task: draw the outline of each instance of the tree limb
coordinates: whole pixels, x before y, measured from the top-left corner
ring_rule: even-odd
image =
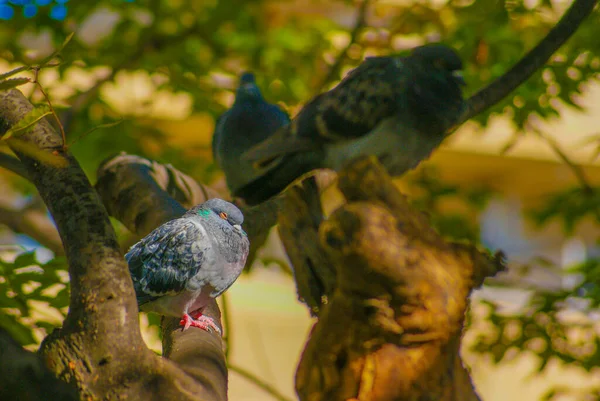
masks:
[[[301,400],[370,400],[374,401],[432,399],[443,401],[474,401],[479,399],[473,388],[468,372],[463,366],[459,354],[460,339],[470,292],[488,277],[505,268],[501,254],[492,257],[468,245],[445,242],[429,225],[423,214],[412,209],[403,195],[398,192],[384,168],[373,158],[362,158],[340,173],[339,187],[349,202],[336,211],[319,228],[320,244],[336,268],[338,283],[329,303],[324,307],[304,349],[296,377],[296,389]]]
[[[104,207],[75,159],[63,150],[61,138],[45,118],[31,129],[18,135],[20,141],[38,149],[39,154],[54,155],[53,160],[62,160],[61,166],[45,164],[13,148],[25,167],[56,222],[68,258],[71,289],[70,308],[62,328],[53,332],[44,341],[40,350],[48,367],[58,376],[78,387],[81,399],[115,399],[119,398],[161,400],[169,399],[192,400],[199,394],[205,395],[204,400],[225,400],[226,376],[221,370],[208,384],[186,374],[169,361],[158,357],[144,345],[140,332],[137,303],[126,263],[120,251],[115,234]],[[0,133],[5,132],[34,108],[18,90],[0,91]],[[200,337],[211,336],[208,332],[194,330],[189,334]]]
[[[282,209],[279,215],[279,231],[281,240],[293,267],[293,272],[297,289],[298,298],[308,306],[312,316],[318,316],[323,305],[327,303],[327,297],[332,294],[336,283],[336,275],[330,260],[320,248],[317,230],[323,221],[323,214],[318,190],[314,177],[310,177],[299,184],[292,187],[284,194],[284,201]]]
[[[484,88],[480,90],[469,99],[469,111],[458,125],[491,107],[507,96],[514,90],[528,79],[549,60],[552,55],[574,34],[579,26],[593,10],[599,0],[575,0],[559,21],[542,40],[508,71],[503,75]]]

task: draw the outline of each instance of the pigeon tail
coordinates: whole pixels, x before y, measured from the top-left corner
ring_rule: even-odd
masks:
[[[308,152],[317,148],[314,141],[306,137],[300,137],[290,134],[291,126],[287,125],[278,130],[274,134],[242,154],[241,160],[252,163],[257,169],[266,168],[279,157],[302,152]]]
[[[257,179],[242,187],[233,191],[233,196],[242,198],[250,206],[254,206],[263,202],[275,196],[284,191],[287,187],[306,174],[315,169],[324,168],[323,163],[324,157],[321,151],[307,153],[303,153],[287,155],[277,162],[275,166]]]

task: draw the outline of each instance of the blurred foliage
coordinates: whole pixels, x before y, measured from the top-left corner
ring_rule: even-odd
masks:
[[[21,344],[26,345],[38,343],[41,338],[35,338],[33,333],[34,329],[42,329],[42,334],[48,334],[66,315],[66,310],[69,304],[68,276],[65,258],[55,258],[43,264],[36,260],[35,252],[23,252],[12,258],[10,253],[3,252],[2,259],[0,259],[0,326],[6,329]]]
[[[428,41],[442,41],[457,49],[464,61],[468,95],[474,93],[508,70],[552,28],[569,3],[546,0],[530,1],[451,0],[446,2],[372,2],[366,24],[350,44],[357,6],[351,1],[281,0],[135,0],[102,0],[94,2],[69,1],[67,18],[60,22],[42,11],[30,19],[18,13],[0,24],[0,73],[26,65],[15,75],[0,77],[0,85],[17,86],[37,105],[47,104],[40,87],[47,92],[65,127],[67,144],[93,181],[98,162],[121,150],[171,164],[201,181],[209,182],[220,176],[211,159],[210,142],[215,119],[232,104],[238,74],[251,69],[267,100],[282,104],[292,114],[321,89],[329,88],[366,56],[394,53]],[[538,353],[541,372],[552,358],[587,369],[600,362],[597,329],[589,316],[600,301],[600,274],[597,259],[575,267],[580,283],[575,288],[554,291],[521,285],[530,295],[527,305],[511,315],[490,301],[488,319],[495,330],[478,340],[475,349],[500,361],[513,351]],[[532,116],[545,120],[559,116],[561,103],[579,109],[578,97],[600,72],[600,27],[597,9],[545,67],[504,100],[473,120],[484,128],[493,114],[509,115],[519,136]],[[0,320],[23,345],[33,343],[32,327],[50,328],[44,320],[28,320],[31,299],[49,303],[48,307],[60,310],[67,305],[66,286],[54,297],[43,295],[44,289],[65,283],[57,272],[65,268],[58,260],[42,265],[42,272],[26,270],[35,263],[32,254],[23,254],[13,264],[3,260],[0,278]],[[479,242],[478,218],[493,193],[487,188],[461,187],[442,181],[436,171],[424,169],[413,179],[415,205],[430,214],[435,227],[449,238]],[[554,220],[561,221],[567,236],[583,221],[599,222],[598,189],[582,186],[563,193],[549,193],[542,205],[530,214],[541,229]],[[15,191],[26,196],[33,192],[32,184],[8,174],[7,178]],[[564,319],[563,312],[572,309],[574,300],[583,319],[575,323]],[[344,50],[339,69],[328,83],[329,71]],[[74,36],[57,57],[54,53],[74,31]],[[554,265],[543,265],[547,270],[561,270]],[[40,70],[27,67],[48,64]],[[502,282],[490,281],[489,285],[502,286]],[[26,284],[36,288],[26,292]]]
[[[455,240],[466,240],[472,242],[479,243],[479,224],[477,216],[483,210],[494,193],[491,189],[483,187],[471,187],[465,188],[455,184],[445,182],[439,178],[439,171],[431,167],[423,166],[410,182],[412,195],[411,201],[414,206],[428,214],[432,225],[440,233],[446,237]]]

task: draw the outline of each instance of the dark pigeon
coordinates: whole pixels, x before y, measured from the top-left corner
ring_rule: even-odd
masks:
[[[430,44],[414,48],[408,56],[370,57],[350,73],[333,89],[319,95],[307,103],[291,123],[245,153],[243,158],[253,163],[254,169],[269,178],[256,185],[249,185],[237,194],[251,205],[260,203],[278,194],[300,177],[317,168],[328,168],[338,171],[356,157],[364,155],[376,155],[392,176],[399,176],[414,168],[432,152],[442,141],[447,133],[455,127],[469,107],[463,98],[461,88],[464,84],[461,73],[463,65],[457,53],[451,48],[441,44]]]
[[[233,106],[218,119],[212,141],[213,156],[216,163],[224,172],[228,188],[234,196],[239,190],[243,192],[245,187],[254,184],[263,177],[264,172],[257,172],[250,162],[241,158],[243,152],[271,136],[280,128],[290,123],[290,118],[279,106],[266,102],[256,84],[254,75],[248,72],[241,75],[239,85]]]

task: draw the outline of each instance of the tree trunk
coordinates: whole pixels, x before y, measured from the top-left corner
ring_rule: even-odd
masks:
[[[384,169],[373,159],[366,158],[356,162],[340,173],[338,185],[349,203],[334,212],[330,218],[311,230],[292,232],[298,236],[285,240],[289,247],[297,247],[291,254],[304,254],[304,260],[326,260],[337,270],[337,285],[324,304],[303,353],[296,377],[296,389],[301,400],[434,400],[449,401],[478,400],[468,373],[462,365],[459,350],[468,297],[472,289],[481,285],[485,277],[492,276],[504,268],[502,255],[491,256],[471,246],[445,242],[429,225],[424,215],[413,209],[395,187]],[[300,218],[297,212],[306,192],[294,191],[288,196],[296,198],[286,204],[296,206],[284,210],[282,219],[291,214],[295,220]],[[329,267],[321,265],[313,267],[311,263],[300,263],[294,267],[328,275]],[[309,249],[304,247],[307,238],[318,238],[319,242]],[[309,227],[308,216],[303,227]]]

